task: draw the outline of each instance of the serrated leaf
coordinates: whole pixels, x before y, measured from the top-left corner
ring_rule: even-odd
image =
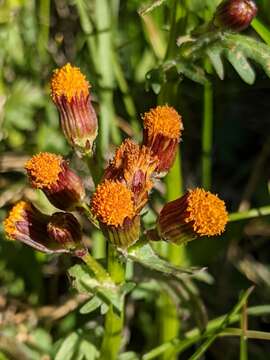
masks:
[[[86,314],[94,311],[100,306],[102,305],[102,301],[97,297],[95,295],[92,299],[87,302],[81,307],[79,312],[82,314]]]
[[[206,52],[217,74],[222,81],[224,78],[224,68],[223,63],[221,57],[222,48],[221,48],[217,46],[214,46],[206,50]]]

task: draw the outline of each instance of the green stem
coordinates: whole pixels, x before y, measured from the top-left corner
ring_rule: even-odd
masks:
[[[161,345],[153,349],[147,353],[142,357],[142,360],[149,360],[156,359],[160,356],[167,351],[178,353],[183,351],[189,347],[193,345],[204,338],[207,337],[220,327],[222,323],[225,319],[226,315],[217,318],[212,320],[208,323],[206,331],[202,334],[200,330],[197,328],[191,330],[186,333],[184,339],[178,339],[176,338]],[[270,305],[262,305],[261,306],[251,307],[247,309],[247,314],[250,316],[260,316],[270,314]],[[229,333],[229,329],[225,328],[218,336],[233,336],[233,333],[238,336],[241,336],[242,332],[242,329],[235,329]],[[259,338],[259,333],[261,333],[261,338],[265,338],[270,339],[270,333],[263,333],[255,331],[249,331],[246,336],[252,335],[257,338]],[[238,322],[240,320],[241,314],[234,314],[229,320],[228,325]]]
[[[99,262],[94,259],[89,253],[86,253],[85,255],[80,258],[86,263],[86,264],[89,268],[94,274],[98,280],[102,282],[105,281],[111,281],[111,279],[108,273]]]
[[[204,100],[203,119],[202,142],[202,186],[207,190],[211,189],[212,175],[211,177],[212,169],[212,153],[213,131],[213,88],[211,83],[207,82],[204,86]]]
[[[124,304],[123,302],[122,307],[121,315],[116,314],[111,306],[106,314],[105,321],[105,328],[104,335],[101,348],[101,353],[100,360],[116,360],[121,346],[123,323],[124,325]],[[108,255],[108,270],[112,279],[114,283],[119,285],[125,281],[125,269],[119,258],[119,256],[113,246],[109,244]]]
[[[97,54],[99,65],[99,74],[100,78],[99,82],[100,90],[100,137],[99,150],[103,158],[108,150],[109,144],[110,134],[114,143],[119,144],[121,141],[121,137],[116,123],[116,119],[113,102],[113,95],[114,77],[112,63],[113,39],[112,29],[113,25],[112,16],[112,12],[108,0],[95,0],[96,18],[96,22],[98,33],[97,32],[98,49]]]
[[[254,18],[251,24],[252,26],[255,30],[268,45],[270,45],[270,32],[268,28],[263,24],[261,20],[260,21],[257,17],[255,18]]]
[[[93,214],[90,208],[85,202],[80,202],[76,208],[79,210],[82,210],[88,219],[95,227],[99,229],[100,228],[99,224],[97,220]]]
[[[190,339],[186,339],[181,341],[177,339],[175,339],[169,343],[164,344],[159,347],[152,350],[148,353],[143,356],[141,360],[148,360],[157,359],[161,354],[170,349],[177,346],[177,352],[183,351],[198,342],[206,338],[210,335],[208,331],[203,334],[199,334]],[[246,338],[249,339],[266,340],[270,341],[270,333],[266,332],[250,330],[246,330]],[[228,336],[232,337],[236,336],[237,337],[241,337],[242,329],[234,328],[226,328],[216,336],[219,337],[228,337]],[[173,351],[176,352],[176,350]]]
[[[177,337],[180,329],[180,325],[178,309],[170,296],[165,293],[162,293],[159,300],[158,305],[160,328],[160,339],[161,343],[172,340],[173,338]],[[180,197],[183,191],[183,186],[181,166],[181,157],[178,149],[174,164],[166,178],[167,191],[166,196],[167,201],[175,200],[176,198]],[[185,249],[182,245],[181,247],[171,244],[163,244],[160,250],[161,255],[168,259],[172,263],[176,265],[183,265],[184,259],[186,258],[185,253]],[[164,61],[174,56],[175,50],[176,28],[177,13],[178,1],[173,1],[171,12],[171,24],[168,45]],[[175,84],[165,83],[160,93],[158,101],[161,104],[172,103],[175,96],[174,94],[177,89]],[[173,355],[170,350],[163,352],[161,359],[164,360],[176,360],[177,356]]]
[[[229,214],[229,221],[231,222],[243,220],[253,218],[270,215],[270,206],[266,206],[258,208],[247,210],[249,211],[237,212]]]
[[[247,303],[245,303],[242,310],[242,315],[240,321],[241,330],[240,347],[240,360],[248,360],[248,343],[247,338],[248,340],[247,334],[248,330],[247,329],[248,325],[247,308]]]
[[[100,170],[100,169],[97,163],[97,159],[95,155],[94,156],[91,154],[86,154],[84,157],[84,159],[87,165],[93,180],[95,187],[99,182],[101,177]]]
[[[41,59],[45,59],[46,58],[48,54],[47,52],[49,36],[50,20],[50,0],[40,0],[39,13],[40,29],[38,39],[38,49],[39,55]]]
[[[140,127],[138,123],[137,118],[136,108],[134,102],[130,93],[129,87],[127,82],[119,60],[118,54],[114,50],[112,53],[112,58],[115,78],[116,78],[118,85],[123,95],[123,101],[125,105],[126,110],[131,120],[131,125],[135,135],[136,136],[138,137],[140,133]]]

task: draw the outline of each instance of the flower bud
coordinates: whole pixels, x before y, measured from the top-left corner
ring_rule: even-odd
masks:
[[[119,248],[125,249],[136,242],[139,238],[140,232],[140,218],[137,216],[134,204],[132,192],[123,184],[117,181],[106,180],[99,185],[98,185],[91,201],[91,209],[93,214],[98,220],[102,230],[109,241]]]
[[[91,103],[89,91],[90,86],[78,67],[73,67],[68,63],[61,68],[54,71],[51,81],[51,93],[52,99],[58,109],[62,130],[69,143],[72,145],[80,157],[92,152],[94,140],[96,139],[98,128],[96,113]]]
[[[151,179],[153,173],[158,163],[158,159],[151,156],[151,150],[145,146],[140,146],[130,139],[126,139],[116,151],[113,159],[109,164],[104,173],[104,179],[122,182],[126,187],[132,191],[134,203],[137,213],[144,207],[148,199],[148,192],[153,188],[153,182]]]
[[[49,220],[49,216],[43,214],[32,205],[30,202],[20,201],[12,208],[8,216],[4,221],[4,230],[6,235],[8,239],[20,241],[30,246],[39,251],[46,253],[61,253],[68,251],[55,242],[50,240],[47,233],[47,224]]]
[[[81,227],[78,221],[71,213],[57,212],[51,216],[47,225],[47,231],[50,239],[55,242],[65,249],[70,250],[83,249],[82,240],[82,232]]]
[[[35,188],[41,189],[46,195],[51,203],[56,207],[62,210],[72,210],[83,201],[85,194],[84,187],[82,181],[69,167],[67,162],[61,156],[45,152],[33,156],[25,165],[31,185]]]
[[[239,32],[247,28],[257,13],[257,6],[253,0],[224,0],[218,7],[214,16],[214,25],[215,25],[221,28],[229,29],[234,31]]]
[[[158,160],[158,164],[155,171],[161,176],[166,175],[166,174],[173,164],[176,154],[183,126],[181,117],[174,108],[167,105],[162,106],[158,106],[143,115],[143,125],[144,129],[143,136],[143,144],[151,150],[153,156],[157,156]]]
[[[224,232],[228,217],[224,201],[220,200],[216,195],[202,189],[197,188],[193,190],[189,190],[185,195],[178,199],[167,203],[160,212],[157,224],[158,232],[161,238],[167,241],[179,244],[182,244],[192,240],[198,237],[219,235]]]

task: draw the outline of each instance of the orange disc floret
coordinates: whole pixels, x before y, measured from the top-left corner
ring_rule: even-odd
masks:
[[[122,184],[123,183],[106,180],[98,186],[94,194],[92,199],[91,206],[93,213],[100,221],[106,225],[117,226],[122,226],[126,218],[132,219],[135,215],[135,210],[132,196],[132,192]]]
[[[9,213],[8,217],[4,220],[3,224],[5,233],[8,238],[13,239],[14,235],[16,232],[16,227],[15,225],[17,221],[19,221],[23,220],[23,214],[26,210],[30,210],[31,208],[31,204],[24,201],[20,201],[13,207]]]
[[[162,106],[157,106],[156,108],[150,109],[150,111],[145,113],[143,117],[143,126],[148,132],[150,136],[161,134],[169,138],[175,139],[179,139],[179,138],[183,129],[182,118],[174,108],[167,105]]]
[[[200,236],[212,236],[221,234],[225,230],[225,226],[228,221],[228,214],[226,210],[225,203],[215,195],[209,192],[202,189],[197,188],[193,190],[189,190],[188,199],[188,205],[187,210],[189,214],[188,218],[185,219],[185,222],[192,223],[192,226],[195,233]]]
[[[65,96],[68,102],[71,102],[72,98],[77,95],[78,96],[82,95],[87,96],[89,92],[90,85],[78,67],[74,67],[67,63],[66,65],[59,69],[54,70],[53,75],[51,81],[51,95],[54,102],[56,103],[57,97]]]
[[[63,159],[61,156],[46,152],[40,153],[34,156],[29,160],[25,163],[25,169],[26,169],[32,186],[36,188],[49,188],[56,183],[59,177],[60,172],[62,171],[61,166]]]

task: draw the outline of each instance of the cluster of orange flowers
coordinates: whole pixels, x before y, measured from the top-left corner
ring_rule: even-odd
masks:
[[[85,198],[85,190],[81,179],[69,166],[68,162],[58,155],[47,153],[41,153],[32,157],[25,165],[31,185],[42,190],[53,205],[62,211],[50,216],[42,214],[32,204],[22,201],[14,206],[3,225],[8,238],[19,240],[46,252],[82,250],[80,225],[70,211],[88,206],[109,241],[119,248],[126,249],[140,238],[140,213],[146,204],[155,180],[165,175],[173,164],[183,129],[182,119],[174,108],[167,105],[154,108],[143,115],[143,144],[138,144],[131,139],[126,139],[116,151],[104,172],[103,176],[89,203]],[[82,157],[91,155],[98,130],[97,116],[90,100],[89,84],[79,69],[68,64],[53,73],[51,84],[51,96],[59,112],[60,123],[65,136],[78,155]],[[155,231],[159,239],[179,243],[186,242],[200,236],[211,236],[220,234],[224,231],[228,218],[224,202],[214,195],[201,189],[190,190],[182,197],[165,205],[159,214]]]

